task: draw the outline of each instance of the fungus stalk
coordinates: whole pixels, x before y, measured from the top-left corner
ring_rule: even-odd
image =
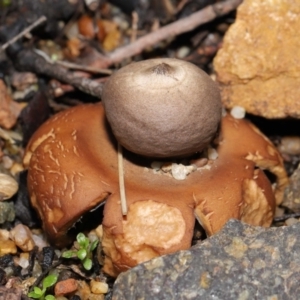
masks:
[[[127,215],[127,206],[125,190],[124,178],[124,174],[123,157],[122,147],[118,142],[118,167],[119,183],[120,195],[121,205],[122,215],[125,216]]]

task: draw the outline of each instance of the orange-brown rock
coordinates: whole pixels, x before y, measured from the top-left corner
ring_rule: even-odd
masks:
[[[55,296],[59,297],[60,296],[68,295],[74,292],[78,289],[78,284],[76,280],[72,278],[71,278],[58,282],[55,286]]]
[[[225,35],[223,47],[219,51],[214,61],[214,65],[222,90],[222,101],[227,108],[231,108],[236,105],[243,106],[247,112],[269,118],[281,118],[289,116],[300,118],[300,65],[298,59],[300,55],[300,41],[298,32],[300,25],[300,1],[280,0],[273,1],[259,0],[245,0],[238,10],[236,22],[230,28]]]

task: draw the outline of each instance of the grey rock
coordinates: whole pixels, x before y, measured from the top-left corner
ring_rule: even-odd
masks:
[[[180,299],[198,299],[229,300],[264,299],[271,300],[300,299],[300,223],[292,226],[276,228],[268,228],[254,227],[235,220],[230,220],[219,233],[188,250],[156,258],[119,275],[115,283],[113,291],[113,300],[153,299],[157,300]]]
[[[15,215],[14,204],[13,202],[5,201],[0,201],[0,224],[2,224],[6,222],[6,221],[11,222],[15,219]]]

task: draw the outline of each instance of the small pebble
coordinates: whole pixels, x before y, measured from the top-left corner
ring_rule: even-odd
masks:
[[[78,24],[78,23],[73,21],[72,23],[71,21],[69,26],[66,26],[65,34],[66,36],[69,40],[75,38],[79,35]]]
[[[44,247],[42,250],[43,256],[42,260],[41,265],[43,271],[47,270],[52,264],[54,257],[55,254],[54,249],[53,247]]]
[[[300,137],[294,136],[288,136],[281,138],[281,141],[279,147],[278,145],[278,150],[282,153],[290,155],[299,155],[300,153]]]
[[[14,272],[14,268],[11,266],[7,267],[4,269],[4,270],[8,278],[12,276],[13,276]]]
[[[86,0],[84,1],[86,5],[90,11],[94,11],[98,8],[99,4],[99,1],[97,0]]]
[[[5,155],[2,157],[2,164],[5,169],[10,169],[12,166],[14,162],[9,156]]]
[[[128,29],[129,27],[129,23],[124,19],[120,17],[116,16],[113,18],[113,22],[117,24],[121,30],[125,30],[124,31]]]
[[[22,253],[21,252],[20,257],[18,261],[18,265],[22,267],[23,268],[27,268],[29,266],[28,254],[27,256],[27,257],[23,254],[27,254],[29,253]]]
[[[95,280],[92,279],[90,283],[90,286],[92,293],[97,294],[104,294],[108,292],[108,284],[104,282],[99,282]]]
[[[8,254],[7,255],[1,256],[0,259],[0,266],[1,268],[5,268],[14,264],[13,257],[12,255]]]
[[[153,161],[151,164],[151,168],[155,170],[160,170],[160,168],[161,168],[163,163],[158,161]]]
[[[216,149],[210,147],[209,149],[208,147],[208,159],[213,160],[217,159],[218,157],[218,153]]]
[[[174,179],[181,180],[185,180],[186,176],[193,172],[197,170],[197,166],[193,164],[189,165],[184,165],[189,163],[187,162],[189,161],[183,160],[182,163],[177,164],[177,163],[166,162],[166,163],[161,162],[157,161],[152,162],[151,167],[154,170],[152,171],[158,173],[156,174],[161,174],[172,175]]]
[[[0,256],[2,256],[6,254],[13,254],[17,253],[17,248],[15,242],[11,240],[8,240],[4,241],[0,241]]]
[[[98,226],[95,230],[96,233],[100,241],[101,239],[102,241],[103,233],[103,229],[102,224]]]
[[[273,217],[279,217],[284,215],[285,211],[284,209],[280,207],[276,207],[275,212],[275,216]]]
[[[0,229],[0,241],[4,240],[8,240],[10,237],[10,233],[9,231],[4,229]]]
[[[12,239],[19,248],[26,252],[30,251],[34,248],[35,244],[30,229],[26,226],[22,224],[19,224],[13,228],[10,232],[11,236]]]
[[[187,173],[186,167],[182,164],[177,164],[173,163],[172,166],[172,170],[171,168],[172,175],[174,178],[174,179],[178,180],[182,180],[186,179]]]
[[[2,224],[6,222],[6,221],[11,222],[15,219],[15,210],[14,203],[10,201],[0,201],[0,224]]]
[[[1,173],[0,174],[0,201],[3,200],[5,200],[10,198],[17,192],[18,188],[18,184],[16,180],[12,177],[8,175]]]
[[[190,48],[185,46],[184,46],[182,47],[181,47],[178,49],[176,54],[177,58],[182,59],[188,55],[189,55],[190,52]]]
[[[286,220],[285,223],[287,226],[290,226],[295,224],[299,222],[299,220],[295,218],[290,218]]]
[[[245,117],[246,111],[244,107],[239,106],[235,106],[231,109],[230,114],[236,119],[243,119]]]
[[[80,298],[84,300],[85,299],[90,299],[89,296],[91,295],[91,291],[89,286],[86,282],[82,280],[79,280],[77,281],[78,285],[78,291],[76,293]]]
[[[36,246],[40,249],[39,250],[40,252],[43,248],[48,246],[48,245],[47,241],[46,241],[44,236],[35,234],[32,234],[32,237]]]
[[[67,295],[74,292],[78,289],[78,284],[76,280],[72,278],[69,278],[69,279],[61,281],[57,283],[56,283],[54,291],[56,297],[58,296],[62,296]]]

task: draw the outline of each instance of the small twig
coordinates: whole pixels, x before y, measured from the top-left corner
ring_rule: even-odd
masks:
[[[131,43],[135,41],[136,41],[137,36],[138,24],[138,19],[139,21],[138,15],[136,11],[133,11],[132,14],[132,20],[131,37],[130,39]]]
[[[36,21],[26,28],[21,32],[13,38],[1,46],[0,50],[2,51],[4,50],[12,44],[27,34],[33,29],[38,26],[42,23],[46,21],[48,19],[44,16],[41,16],[40,18],[36,20]]]
[[[199,26],[209,22],[217,18],[217,17],[225,15],[234,10],[241,4],[243,0],[226,0],[228,1],[219,2],[215,4],[207,6],[203,9],[192,14],[187,17],[178,20],[144,36],[138,39],[134,42],[123,47],[119,48],[100,61],[102,63],[102,67],[107,67],[115,63],[119,63],[123,60],[139,54],[145,49],[153,46],[165,40],[170,38],[193,30]]]
[[[45,60],[51,64],[55,64],[60,65],[66,68],[80,70],[95,73],[111,75],[113,72],[112,70],[106,69],[98,68],[87,66],[77,64],[65,61],[58,61],[60,60],[55,61],[50,58],[44,51],[37,49],[33,49],[33,51],[44,58],[45,58]]]
[[[19,52],[15,64],[23,71],[28,71],[39,74],[47,76],[69,84],[90,95],[100,98],[102,94],[103,84],[93,80],[76,76],[65,68],[54,63],[50,63],[44,56],[37,53],[31,50],[25,49]]]
[[[87,66],[85,66],[73,63],[65,61],[55,61],[55,63],[62,66],[67,68],[80,70],[95,73],[111,75],[113,72],[112,70],[99,68]]]
[[[280,222],[285,221],[290,218],[300,218],[300,213],[293,213],[291,214],[286,214],[282,216],[275,217],[273,220],[275,222]]]
[[[126,216],[127,214],[127,204],[125,190],[124,175],[123,156],[122,150],[122,146],[118,143],[118,165],[119,183],[120,192],[121,208],[123,216]]]

